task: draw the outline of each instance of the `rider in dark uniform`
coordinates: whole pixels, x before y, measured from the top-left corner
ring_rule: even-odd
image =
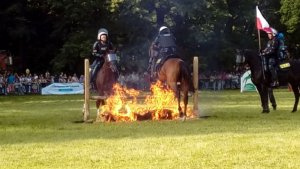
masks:
[[[176,47],[175,38],[168,27],[164,26],[161,26],[159,30],[158,35],[152,43],[150,48],[152,49],[149,57],[150,57],[149,61],[149,65],[147,70],[152,72],[154,72],[150,74],[154,74],[156,73],[154,69],[155,69],[155,64],[158,58],[164,57],[177,54],[176,53]]]
[[[278,56],[279,41],[278,40],[275,36],[276,36],[277,32],[275,29],[272,29],[268,31],[267,32],[269,40],[265,49],[263,51],[262,49],[262,54],[264,61],[265,70],[270,71],[271,75],[271,81],[272,79],[271,86],[274,87],[279,85],[278,81],[277,72]]]
[[[113,45],[108,39],[108,32],[106,29],[102,28],[98,30],[97,41],[93,44],[93,48],[92,55],[94,58],[95,59],[91,66],[91,82],[94,86],[95,85],[96,75],[97,73],[101,68],[105,60],[104,59],[105,53],[106,55],[109,50],[113,50],[114,49]]]

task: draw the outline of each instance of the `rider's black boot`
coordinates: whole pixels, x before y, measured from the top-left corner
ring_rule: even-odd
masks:
[[[273,70],[270,70],[271,74],[272,78],[271,76],[272,82],[271,83],[271,87],[278,87],[279,85],[277,74],[277,71],[275,69],[271,69]]]
[[[97,68],[95,68],[91,70],[90,75],[90,85],[91,89],[96,89],[96,70],[95,69]]]

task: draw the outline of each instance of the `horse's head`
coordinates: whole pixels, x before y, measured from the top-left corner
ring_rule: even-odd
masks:
[[[247,49],[243,49],[245,50],[237,50],[236,59],[236,70],[239,71],[247,69],[251,69],[249,70],[254,71],[257,73],[255,73],[256,79],[263,77],[263,68],[262,55],[261,55],[255,50]]]
[[[117,60],[117,58],[115,52],[111,51],[110,51],[104,56],[104,60],[105,60],[103,65],[97,74],[96,81],[96,88],[98,92],[99,95],[110,95],[113,91],[113,85],[117,82],[118,76],[119,75],[118,72],[116,64]]]
[[[115,52],[113,51],[109,51],[105,56],[105,63],[109,65],[109,66],[113,72],[118,72],[116,64],[117,62],[117,56]]]

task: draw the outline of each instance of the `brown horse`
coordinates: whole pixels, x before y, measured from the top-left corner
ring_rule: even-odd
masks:
[[[115,53],[111,51],[106,54],[104,58],[105,60],[104,64],[98,72],[96,78],[96,89],[99,96],[108,96],[112,94],[113,92],[113,85],[117,82],[118,76],[118,71],[116,65],[116,55]],[[104,104],[104,100],[99,99],[99,100],[96,101],[96,105],[98,109],[100,105],[100,104]]]
[[[172,89],[176,94],[176,95],[178,102],[178,110],[180,114],[180,117],[186,118],[186,114],[188,101],[188,93],[189,91],[194,92],[194,88],[191,80],[191,76],[189,72],[188,68],[184,61],[179,58],[170,58],[165,61],[162,66],[157,73],[158,77],[158,81],[159,80],[166,83],[168,87]],[[184,107],[183,112],[180,103],[180,98],[181,94],[183,95],[183,99]]]

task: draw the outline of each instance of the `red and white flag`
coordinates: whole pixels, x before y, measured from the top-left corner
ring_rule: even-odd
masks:
[[[262,30],[266,32],[268,32],[272,29],[271,28],[266,20],[262,15],[259,9],[258,10],[258,6],[256,6],[256,25],[258,30]]]

